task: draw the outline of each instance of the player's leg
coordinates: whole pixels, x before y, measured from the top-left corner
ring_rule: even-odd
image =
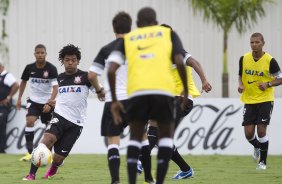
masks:
[[[44,133],[43,138],[41,142],[38,146],[45,146],[49,148],[50,149],[54,144],[57,140],[56,136],[52,134],[48,133]],[[24,176],[23,180],[35,180],[36,172],[37,174],[38,167],[37,167],[32,163],[31,162],[29,174],[25,177]]]
[[[177,149],[175,145],[173,145],[173,151],[171,159],[173,161],[177,164],[180,169],[172,178],[175,179],[187,179],[193,177],[193,170],[190,166],[184,159],[180,154]],[[193,101],[190,99],[188,99],[188,103],[184,108],[183,110],[181,107],[181,99],[182,97],[177,96],[176,98],[175,96],[176,106],[176,112],[175,125],[175,129],[176,129],[183,119],[186,116],[190,113],[193,107]]]
[[[149,143],[145,129],[143,135],[142,140],[142,144],[140,158],[144,171],[144,176],[145,182],[149,183],[153,183],[154,181],[151,171],[151,150],[149,144]]]
[[[130,139],[127,150],[127,167],[129,182],[129,184],[134,184],[136,183],[137,165],[138,160],[142,144],[141,144],[143,133],[144,132],[139,130],[144,130],[145,126],[145,122],[139,121],[134,121],[136,122],[129,123],[131,133],[130,135]]]
[[[157,124],[157,122],[152,120],[149,120],[148,123],[148,128],[147,135],[149,143],[150,149],[152,150],[156,145],[157,147],[159,136]]]
[[[113,120],[112,114],[110,110],[111,104],[111,102],[106,102],[104,106],[104,107],[101,124],[101,135],[105,137],[106,137],[107,141],[108,155],[108,165],[111,177],[111,183],[119,183],[120,181],[119,173],[120,163],[119,144],[120,146],[120,135],[123,131],[123,130],[127,125],[125,114],[122,114],[122,119],[124,120],[122,124],[116,125]],[[127,100],[124,100],[120,102],[126,107]]]
[[[258,167],[261,167],[257,169],[266,169],[266,164],[268,163],[266,163],[268,151],[269,142],[268,138],[266,134],[267,126],[266,124],[259,124],[257,125],[258,141],[260,145],[260,158]],[[262,166],[259,166],[260,165]]]
[[[108,145],[108,164],[111,177],[111,182],[112,184],[117,183],[119,183],[120,179],[119,175],[120,161],[119,147],[120,143],[120,137],[119,135],[117,136],[111,136],[107,137]]]
[[[42,111],[44,105],[36,103],[30,100],[28,100],[27,105],[26,125],[25,130],[25,135],[26,145],[28,152],[25,156],[20,159],[20,161],[29,161],[31,158],[31,152],[33,151],[34,145],[33,143],[34,139],[35,128],[34,126],[36,121],[40,115]]]
[[[156,183],[163,183],[168,169],[168,165],[169,161],[170,160],[172,155],[173,141],[173,134],[175,125],[174,124],[174,98],[172,97],[161,95],[151,95],[149,101],[150,99],[150,106],[151,108],[150,115],[149,119],[151,119],[157,122],[158,122],[159,134],[160,139],[159,140],[158,144],[157,163],[157,172]]]
[[[45,178],[47,179],[53,176],[57,173],[58,168],[63,165],[64,161],[64,160],[69,154],[72,148],[79,137],[83,128],[83,127],[76,125],[55,113],[54,112],[54,117],[51,121],[49,125],[47,126],[46,131],[47,133],[51,134],[57,138],[57,140],[54,144],[54,152],[53,161],[50,167],[45,174]],[[46,145],[50,145],[48,147],[49,149],[53,146],[47,142]]]
[[[255,134],[255,129],[256,125],[254,124],[244,125],[244,130],[245,136],[248,141],[252,146],[253,144],[254,149],[253,156],[252,156],[254,161],[257,161],[259,159],[260,155],[260,145],[258,140]]]
[[[7,133],[6,135],[7,124],[9,111],[9,107],[5,107],[4,105],[0,104],[0,153],[5,153],[5,150],[7,146],[6,144],[7,140]]]
[[[145,126],[149,118],[148,113],[150,106],[147,102],[148,102],[148,95],[144,95],[146,96],[139,96],[133,97],[128,100],[128,104],[126,108],[127,110],[127,118],[130,129],[131,134],[130,135],[130,139],[127,150],[127,164],[128,178],[129,184],[135,184],[136,182],[137,166],[138,159],[141,152],[141,144],[142,138],[144,134]]]
[[[169,160],[171,159],[173,148],[173,141],[172,136],[173,138],[173,132],[174,126],[173,122],[167,123],[169,122],[164,123],[162,122],[158,123],[158,124],[160,135],[160,139],[158,145],[157,164],[157,183],[163,183],[168,169]]]
[[[257,138],[255,134],[255,129],[256,125],[255,123],[257,120],[257,105],[255,104],[246,104],[244,105],[243,116],[243,121],[242,126],[244,126],[244,133],[246,138],[250,144],[254,146],[253,160],[257,161],[259,157],[259,152],[260,154],[259,148],[260,146]]]
[[[271,117],[273,106],[273,102],[264,102],[266,103],[261,103],[259,107],[259,114],[257,128],[258,140],[260,147],[260,158],[259,163],[257,169],[266,169],[266,162],[267,158],[269,141],[267,135],[267,126],[269,125]]]

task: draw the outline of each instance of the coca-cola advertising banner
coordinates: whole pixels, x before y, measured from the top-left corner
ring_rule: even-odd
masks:
[[[174,142],[181,154],[216,154],[239,155],[244,155],[251,154],[253,149],[245,138],[242,124],[243,105],[238,98],[229,99],[217,98],[199,98],[194,100],[194,107],[188,116],[185,117],[175,131],[174,138]],[[71,153],[99,153],[106,154],[107,150],[104,137],[100,137],[100,126],[104,103],[100,102],[96,99],[89,99],[87,112],[88,118],[81,135],[74,147]],[[9,121],[7,131],[8,136],[6,153],[26,153],[24,133],[25,123],[25,111],[24,106],[21,111],[12,110],[9,117]],[[269,147],[269,154],[275,155],[282,154],[282,145],[280,136],[282,128],[282,122],[280,114],[282,111],[282,99],[276,99],[274,105],[271,121],[267,131],[270,142]],[[127,127],[121,136],[121,144],[120,146],[122,155],[126,153],[126,148],[129,138],[129,130]],[[45,126],[38,120],[36,124],[36,131],[34,143],[38,143],[44,131]],[[157,152],[154,149],[153,153]]]

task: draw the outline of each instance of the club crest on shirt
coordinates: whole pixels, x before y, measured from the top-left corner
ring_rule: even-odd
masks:
[[[81,76],[76,76],[74,79],[74,83],[76,84],[80,84],[81,82]]]
[[[47,70],[43,72],[43,78],[48,78],[49,74]]]

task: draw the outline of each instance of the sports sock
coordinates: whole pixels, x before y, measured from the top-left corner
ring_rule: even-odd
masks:
[[[161,138],[159,142],[159,148],[157,156],[157,184],[162,184],[164,181],[168,168],[168,164],[170,159],[172,155],[172,152],[173,142],[172,138]]]
[[[137,163],[140,152],[141,144],[140,142],[131,140],[132,141],[129,141],[127,152],[127,162],[128,178],[129,184],[135,184],[136,182],[137,167]]]
[[[119,150],[119,146],[115,144],[112,144],[108,146],[108,164],[111,176],[112,183],[116,182],[120,180],[119,175],[120,159]]]
[[[267,136],[263,137],[258,139],[260,140],[258,140],[260,144],[260,161],[258,162],[262,162],[266,164],[266,162],[268,150],[269,143],[268,138]]]
[[[157,127],[149,126],[147,134],[148,139],[151,151],[153,149],[157,143],[158,139],[158,131]]]
[[[151,154],[150,154],[151,152],[148,140],[146,140],[142,142],[141,153],[141,155],[140,160],[141,160],[144,171],[144,175],[145,181],[150,180],[148,181],[153,181],[153,178],[151,172]]]
[[[29,153],[31,154],[33,150],[33,144],[34,136],[34,132],[35,128],[33,127],[25,127],[25,132],[26,146]]]
[[[259,148],[260,146],[260,144],[257,138],[256,137],[255,135],[252,139],[248,140],[250,144],[252,144],[255,148]]]
[[[172,160],[177,164],[181,171],[185,172],[190,170],[190,166],[185,161],[179,153],[176,147],[175,146],[174,144],[173,146],[173,150],[171,160]]]
[[[32,163],[31,162],[30,172],[28,173],[36,175],[36,173],[38,169],[38,167],[37,167]]]

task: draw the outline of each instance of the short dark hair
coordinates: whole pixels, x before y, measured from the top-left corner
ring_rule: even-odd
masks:
[[[139,27],[143,27],[152,25],[156,25],[158,24],[157,20],[157,16],[155,10],[153,8],[149,7],[145,7],[141,9],[140,9],[137,15],[137,26]]]
[[[264,42],[264,38],[262,34],[258,32],[256,32],[252,34],[251,37],[251,38],[256,37],[260,37],[262,42]]]
[[[36,45],[34,50],[38,49],[39,48],[43,48],[46,52],[46,48],[45,45],[41,44],[38,44]]]
[[[66,55],[76,55],[77,59],[79,60],[81,59],[81,55],[80,48],[77,47],[72,44],[69,44],[65,46],[59,51],[59,61],[62,61]]]
[[[112,25],[115,33],[120,34],[122,34],[127,33],[131,31],[132,20],[129,14],[123,11],[118,13],[117,13],[113,19],[112,21]]]

